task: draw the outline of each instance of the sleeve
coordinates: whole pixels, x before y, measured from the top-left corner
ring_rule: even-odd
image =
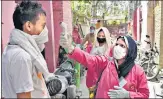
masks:
[[[14,88],[17,94],[18,93],[29,92],[34,90],[33,86],[32,73],[32,65],[31,61],[30,56],[27,55],[23,53],[22,54],[18,54],[16,57],[15,56],[11,62],[11,67],[10,69],[11,77],[13,84]]]
[[[99,55],[94,56],[87,53],[83,51],[78,48],[75,48],[73,52],[70,54],[69,53],[69,58],[70,58],[80,63],[84,66],[88,68],[89,69],[91,69],[98,70],[100,73],[101,71],[102,70],[107,66],[108,62],[108,61],[107,57],[103,56],[97,56]]]
[[[141,74],[138,76],[138,82],[137,80],[138,83],[137,92],[129,92],[130,96],[130,98],[149,98],[149,89],[147,83],[147,79],[144,71],[142,70]]]

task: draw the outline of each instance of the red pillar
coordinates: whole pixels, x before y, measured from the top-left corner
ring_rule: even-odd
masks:
[[[59,23],[62,21],[63,21],[68,24],[68,32],[71,33],[72,31],[72,17],[71,8],[70,1],[53,1],[53,11],[54,27],[54,34],[55,46],[55,50],[56,56],[55,54],[56,63],[56,65],[58,60],[59,46],[59,42],[60,38],[61,28]]]
[[[59,24],[62,20],[63,22],[63,6],[62,8],[63,4],[62,2],[64,1],[53,1],[52,5],[53,3],[53,14],[54,18],[53,16],[54,24],[54,34],[55,46],[55,50],[53,51],[57,54],[55,55],[56,63],[55,63],[56,65],[58,60],[59,46],[59,42],[61,30],[60,24]]]
[[[54,50],[55,50],[55,45],[54,47],[55,43],[54,34],[54,29],[53,24],[54,26],[53,17],[53,10],[52,1],[48,0],[50,1],[39,1],[42,5],[43,8],[46,12],[47,27],[49,32],[48,35],[49,40],[46,44],[45,49],[45,56],[49,71],[52,72],[54,72],[56,67],[56,57],[55,59],[56,54]]]

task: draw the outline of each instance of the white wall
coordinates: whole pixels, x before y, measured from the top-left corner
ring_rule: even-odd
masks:
[[[143,19],[142,24],[142,28],[141,39],[141,43],[143,40],[144,42],[145,36],[147,33],[147,2],[149,1],[141,1],[142,9],[142,17]]]

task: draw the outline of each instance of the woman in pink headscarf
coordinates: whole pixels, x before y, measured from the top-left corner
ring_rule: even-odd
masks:
[[[81,44],[81,40],[82,41],[79,33],[79,29],[77,25],[75,25],[73,29],[72,35],[73,41],[75,44]]]

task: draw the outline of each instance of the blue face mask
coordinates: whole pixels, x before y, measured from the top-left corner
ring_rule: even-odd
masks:
[[[93,30],[90,30],[90,33],[94,33],[95,30],[91,29]]]

